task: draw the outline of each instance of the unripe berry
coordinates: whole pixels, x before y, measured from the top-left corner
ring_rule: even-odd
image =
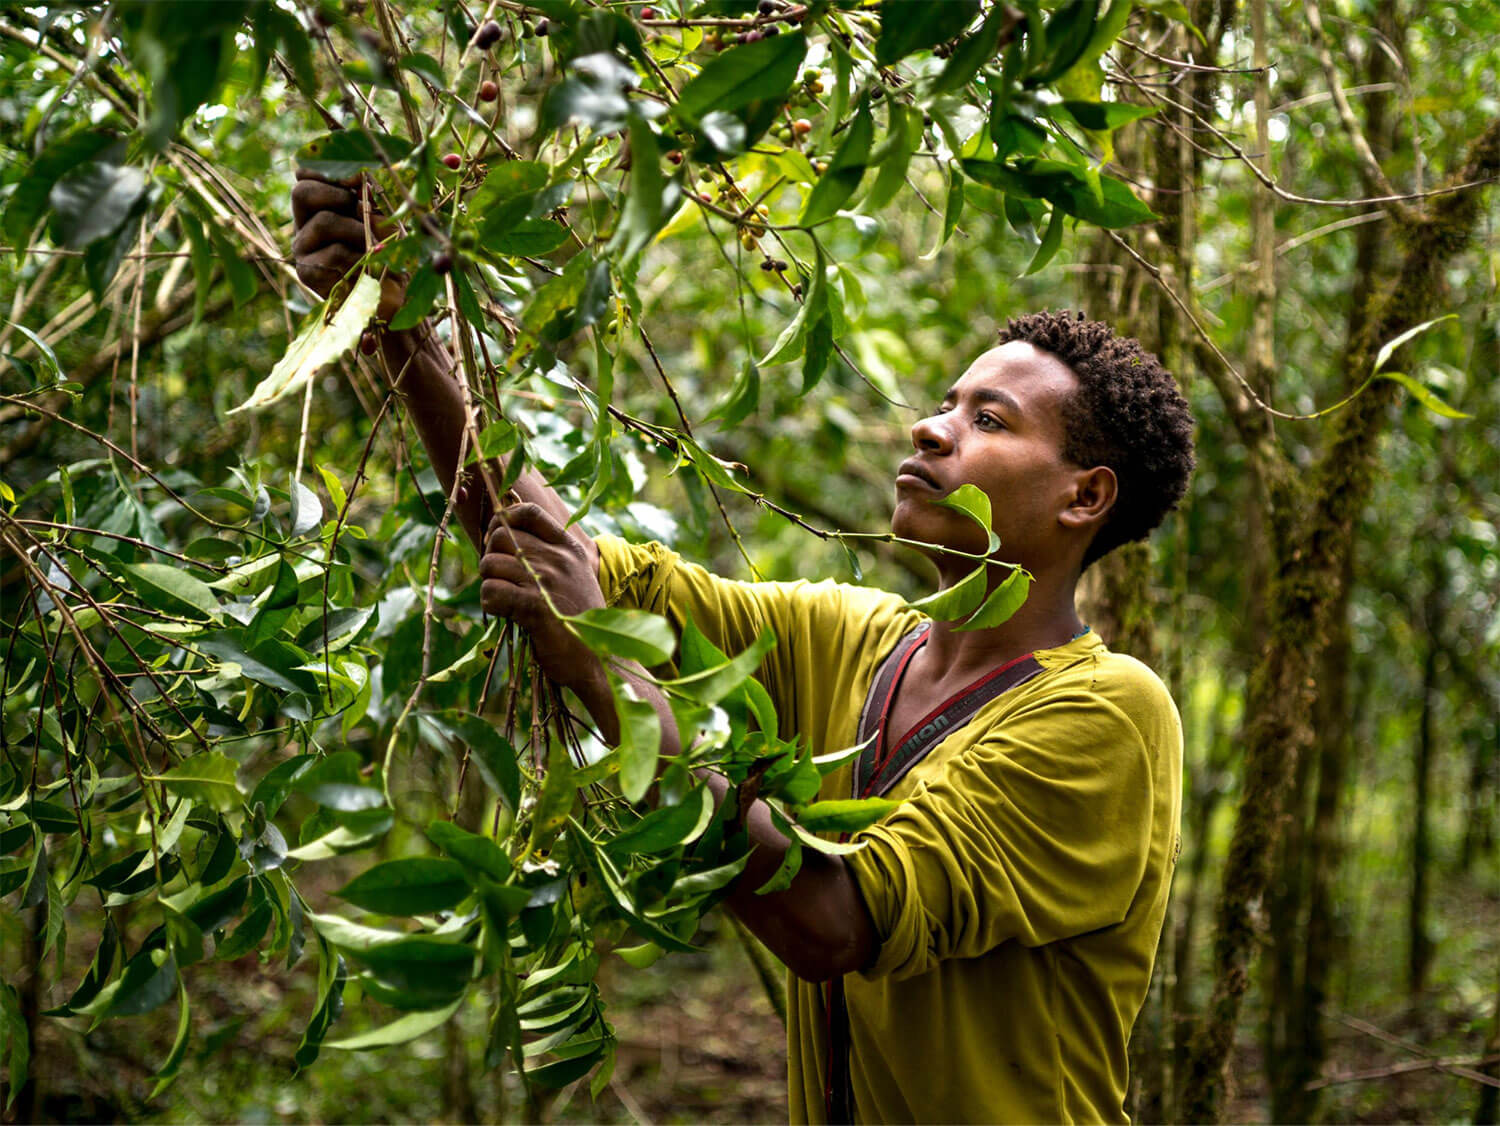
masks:
[[[484,102],[493,102],[498,97],[499,89],[497,84],[491,80],[486,80],[480,84],[478,95],[480,100]]]
[[[460,155],[456,153],[447,153],[441,159],[442,163],[451,170],[458,170],[462,164],[462,159]]]
[[[479,27],[472,40],[474,46],[480,50],[487,50],[499,42],[502,36],[502,27],[497,21],[489,20]]]

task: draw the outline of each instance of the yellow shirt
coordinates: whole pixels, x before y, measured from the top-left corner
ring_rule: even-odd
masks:
[[[874,966],[844,979],[852,1039],[850,1067],[857,1121],[1024,1122],[1126,1121],[1127,1038],[1146,993],[1166,908],[1180,817],[1182,734],[1176,710],[1161,680],[1138,661],[1109,651],[1092,631],[1063,646],[1033,654],[1044,671],[989,703],[930,752],[886,796],[907,800],[880,823],[856,837],[867,845],[848,859],[882,943]],[[922,617],[891,594],[828,582],[742,583],[719,579],[657,544],[635,546],[601,536],[600,577],[606,600],[663,614],[679,626],[689,616],[714,644],[733,655],[770,627],[779,641],[757,674],[776,704],[784,739],[800,733],[818,754],[852,745],[868,687],[880,662]],[[828,1051],[823,988],[792,978],[788,1007],[789,1119],[822,1123]],[[823,798],[850,796],[851,767],[825,778]]]

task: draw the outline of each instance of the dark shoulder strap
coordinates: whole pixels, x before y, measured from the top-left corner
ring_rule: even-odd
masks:
[[[879,731],[881,719],[890,700],[902,671],[913,650],[921,643],[931,625],[924,622],[904,636],[879,666],[869,688],[857,730],[857,742],[865,745],[855,762],[852,791],[855,797],[863,793],[880,750],[873,742]]]
[[[963,726],[986,704],[1006,692],[1026,682],[1044,670],[1032,655],[1028,654],[1002,666],[931,711],[919,721],[894,750],[883,754],[870,772],[861,796],[884,795],[918,762],[949,734]]]

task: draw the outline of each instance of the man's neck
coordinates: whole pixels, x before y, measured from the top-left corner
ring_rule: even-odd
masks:
[[[1009,661],[1040,649],[1052,648],[1066,643],[1086,629],[1073,606],[1076,580],[1061,582],[1040,578],[1033,582],[1026,601],[1010,619],[993,628],[959,631],[956,622],[934,622],[925,646],[923,678],[933,682],[961,681],[975,678]]]

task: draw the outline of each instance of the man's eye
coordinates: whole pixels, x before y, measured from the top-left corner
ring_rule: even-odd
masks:
[[[987,413],[982,413],[977,417],[976,424],[984,428],[998,429],[1003,428],[1004,424],[997,416]]]

